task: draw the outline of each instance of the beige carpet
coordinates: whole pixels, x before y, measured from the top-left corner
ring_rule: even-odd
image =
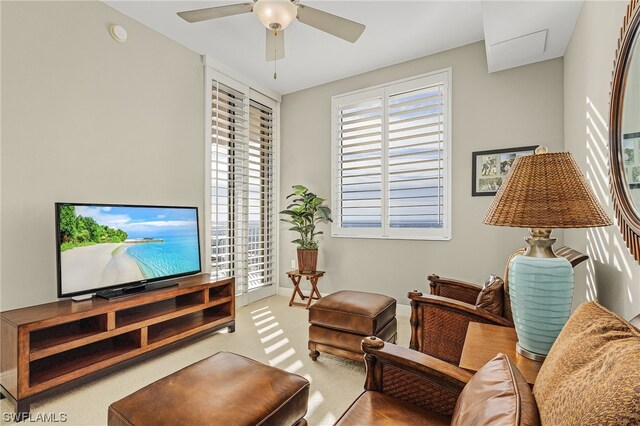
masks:
[[[308,358],[307,341],[308,334],[307,311],[300,307],[287,307],[288,299],[280,296],[274,296],[241,308],[237,312],[235,333],[213,333],[187,346],[177,349],[97,380],[68,392],[33,403],[31,407],[32,419],[39,413],[43,414],[66,413],[68,425],[105,425],[109,404],[156,380],[219,351],[235,352],[276,367],[304,376],[311,382],[308,414],[306,418],[311,426],[331,425],[363,390],[364,376],[364,365],[322,353],[317,363]],[[410,333],[409,318],[398,316],[398,344],[407,347]],[[0,423],[4,424],[3,418],[5,413],[14,411],[13,405],[4,398],[0,403],[1,414]],[[210,384],[224,388],[224,383]],[[247,395],[248,404],[252,395]]]

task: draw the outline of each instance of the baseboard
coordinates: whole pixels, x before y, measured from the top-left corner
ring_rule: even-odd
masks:
[[[396,314],[400,316],[410,317],[411,309],[409,305],[401,304],[398,303],[396,306]],[[293,290],[293,288],[279,286],[277,295],[285,297],[291,297],[291,293]],[[329,293],[320,292],[321,296],[324,297],[328,295]]]
[[[409,317],[411,313],[411,309],[410,305],[398,304],[397,305],[396,314],[400,316]]]

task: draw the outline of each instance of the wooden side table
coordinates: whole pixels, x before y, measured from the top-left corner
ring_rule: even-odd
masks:
[[[516,352],[517,335],[514,328],[493,325],[473,322],[470,322],[467,331],[459,366],[470,371],[475,372],[479,370],[482,366],[492,359],[500,352],[504,353],[523,375],[526,380],[530,385],[534,384],[542,363],[525,358]]]
[[[294,286],[290,301],[289,306],[296,304],[305,305],[306,309],[308,309],[312,299],[318,300],[322,297],[317,287],[318,280],[326,273],[323,271],[318,271],[311,273],[302,273],[298,270],[297,270],[287,272],[288,277],[292,280]],[[305,277],[311,284],[312,288],[308,297],[304,295],[299,287],[302,277]],[[307,304],[294,302],[297,293],[303,301],[308,298]]]

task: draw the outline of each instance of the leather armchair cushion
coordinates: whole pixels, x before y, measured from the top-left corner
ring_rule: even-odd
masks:
[[[560,425],[578,425],[602,424],[619,425],[640,424],[640,332],[628,322],[609,311],[596,302],[587,302],[578,307],[565,325],[545,360],[537,377],[534,392],[542,422],[546,424]]]
[[[449,424],[449,419],[436,413],[380,392],[370,391],[366,391],[359,397],[335,424],[335,426],[349,426],[406,425],[443,426]]]
[[[503,300],[504,284],[503,280],[495,275],[490,275],[485,283],[483,288],[479,294],[476,301],[476,307],[492,313],[496,315],[502,315],[503,307]]]
[[[396,300],[387,296],[373,293],[354,291],[339,291],[322,298],[314,304],[309,307],[309,324],[326,327],[358,334],[365,336],[376,335],[396,316]]]
[[[510,361],[506,355],[500,353],[479,370],[471,379],[464,388],[456,404],[452,419],[451,425],[503,425],[526,426],[540,425],[540,420],[533,395],[526,381],[517,368]]]

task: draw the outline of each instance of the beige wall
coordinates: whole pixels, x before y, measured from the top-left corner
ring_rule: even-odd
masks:
[[[573,153],[591,183],[596,194],[609,213],[613,217],[608,178],[608,135],[609,93],[613,60],[620,29],[628,2],[610,1],[603,2],[586,1],[565,54],[564,78],[565,82],[565,148]],[[578,249],[585,250],[591,257],[586,269],[580,270],[576,280],[575,302],[598,298],[603,304],[624,317],[630,318],[640,313],[640,267],[629,253],[616,225],[608,227],[585,231],[579,230],[565,232],[565,242]]]
[[[453,229],[451,241],[427,241],[332,238],[328,225],[323,229],[327,234],[321,244],[319,266],[328,273],[320,282],[320,291],[329,293],[342,289],[349,289],[379,292],[397,298],[400,303],[407,304],[406,293],[413,289],[427,290],[425,276],[431,273],[482,283],[489,273],[502,274],[507,256],[523,244],[527,230],[486,226],[480,223],[493,197],[471,197],[471,157],[473,151],[540,144],[547,144],[552,151],[561,151],[563,140],[563,59],[553,60],[492,74],[487,73],[486,58],[483,41],[474,44],[319,86],[284,96],[282,104],[281,203],[293,184],[304,184],[320,195],[330,198],[331,144],[330,126],[331,96],[449,67],[453,68],[452,87],[452,191]],[[280,285],[291,286],[285,274],[295,256],[295,245],[288,243],[293,235],[282,225],[280,255]]]
[[[1,219],[1,257],[0,295],[2,310],[56,300],[56,277],[54,215],[54,201],[61,201],[203,206],[203,71],[198,55],[99,2],[13,2],[1,1],[2,98]],[[106,28],[112,23],[123,25],[129,33],[129,42],[122,44],[111,39]]]

